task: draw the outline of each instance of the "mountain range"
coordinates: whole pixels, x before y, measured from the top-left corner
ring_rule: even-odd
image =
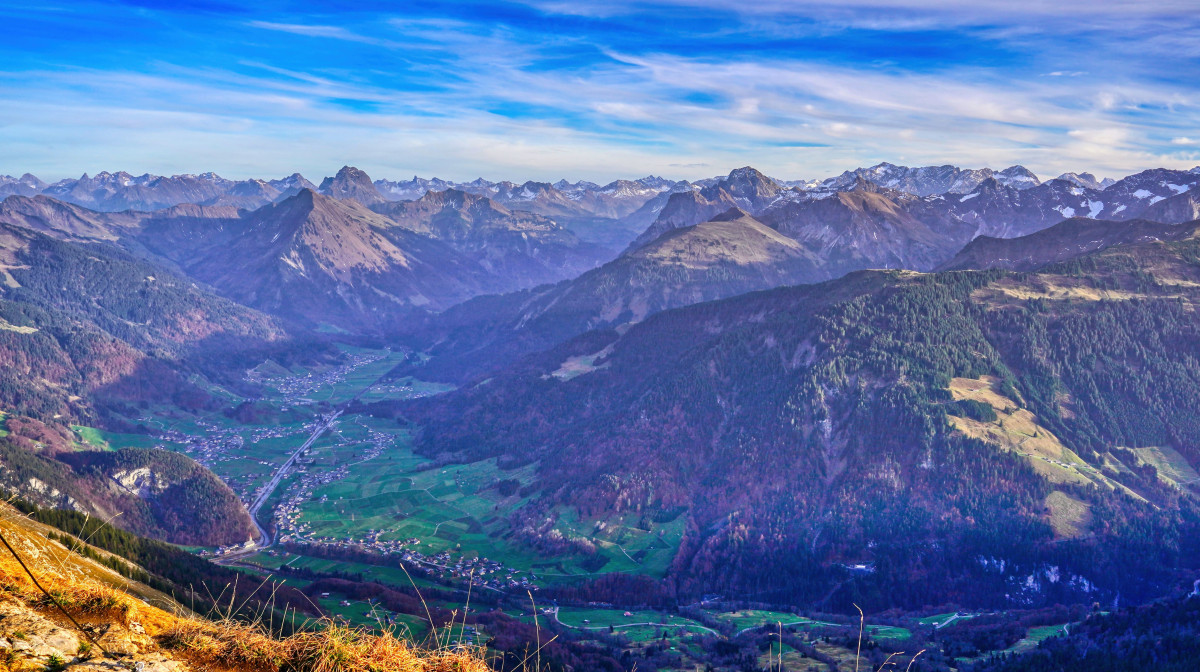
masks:
[[[1148,170],[1104,186],[1085,173],[1042,182],[1018,165],[999,172],[942,167],[912,168],[881,164],[816,183],[790,187],[748,166],[722,177],[690,183],[652,177],[601,186],[590,182],[522,183],[477,181],[460,185],[416,178],[404,184],[376,180],[348,165],[316,187],[297,174],[282,180],[229,181],[212,174],[166,177],[105,174],[47,185],[29,175],[2,183],[15,193],[0,204],[0,220],[73,241],[104,241],[208,285],[222,296],[300,325],[399,334],[410,344],[435,354],[424,373],[454,380],[482,372],[463,357],[497,365],[590,329],[636,322],[657,311],[781,285],[823,281],[866,268],[902,268],[926,272],[944,266],[975,237],[1013,238],[1039,231],[1076,216],[1125,222],[1136,218],[1176,223],[1190,220],[1198,211],[1200,171]]]
[[[1148,171],[1126,178],[1098,194],[1061,179],[1018,190],[987,177],[968,194],[919,197],[859,178],[846,190],[805,192],[786,188],[753,168],[742,168],[705,187],[669,192],[657,217],[620,257],[569,281],[516,294],[482,297],[414,324],[410,344],[433,355],[410,373],[458,382],[585,331],[635,322],[657,311],[776,286],[829,280],[857,270],[886,268],[930,271],[945,265],[976,237],[1008,238],[1035,233],[1075,216],[1077,208],[1097,217],[1107,210],[1116,221],[1158,211],[1164,220],[1177,223],[1194,206],[1200,174],[1180,171]],[[713,255],[711,268],[696,264],[697,247],[693,247],[690,260],[651,251],[678,231],[689,231],[732,210],[742,213],[734,221],[759,223],[803,250],[804,263],[737,254],[733,245],[707,245]],[[734,236],[728,223],[719,232],[701,227],[710,236]]]
[[[717,177],[689,182],[649,176],[635,180],[619,180],[603,185],[585,181],[523,182],[476,180],[465,183],[415,176],[408,181],[373,180],[362,171],[348,166],[320,182],[319,192],[341,198],[352,197],[369,206],[379,202],[416,200],[428,192],[455,189],[491,198],[505,206],[551,216],[590,216],[612,219],[627,217],[655,196],[674,190],[701,189],[727,178]],[[233,180],[211,173],[162,176],[147,174],[136,176],[120,170],[48,183],[29,173],[16,177],[0,175],[0,198],[11,195],[32,196],[42,194],[99,211],[156,210],[186,202],[207,205],[227,204],[252,209],[294,194],[302,188],[319,189],[298,173],[285,178]],[[1022,190],[1048,183],[1020,165],[998,171],[947,166],[906,167],[884,162],[868,168],[858,168],[824,180],[770,180],[782,189],[822,192],[850,189],[858,180],[921,197],[948,194],[969,194],[989,178],[1006,187]],[[1104,191],[1118,181],[1111,178],[1099,179],[1087,172],[1067,173],[1054,178],[1091,191]]]
[[[411,354],[387,375],[453,383],[455,390],[424,399],[353,402],[345,410],[396,421],[430,460],[484,462],[529,476],[508,524],[517,543],[552,549],[565,509],[592,525],[615,515],[681,521],[678,550],[661,578],[680,596],[716,591],[845,607],[860,599],[874,607],[1147,598],[1189,567],[1200,522],[1190,483],[1169,475],[1162,459],[1200,467],[1196,365],[1200,171],[1148,170],[1107,184],[1085,173],[1044,181],[1018,167],[997,171],[879,165],[820,182],[784,183],[748,166],[709,180],[526,183],[385,182],[349,166],[315,186],[304,179],[228,181],[211,174],[162,178],[110,174],[47,185],[30,176],[3,180],[0,228],[0,411],[11,414],[0,481],[41,503],[102,514],[127,513],[131,529],[186,541],[185,524],[212,514],[213,541],[231,541],[248,530],[237,498],[192,462],[168,462],[152,450],[129,464],[73,454],[88,443],[75,427],[88,423],[127,433],[150,432],[134,420],[155,404],[180,413],[230,412],[229,397],[256,393],[245,372],[267,360],[317,367],[343,356],[333,345],[388,347]],[[198,509],[193,494],[172,514],[172,493],[200,493],[221,504],[210,513]],[[112,485],[140,468],[164,475],[150,487]],[[850,581],[845,566],[873,566],[871,577]]]

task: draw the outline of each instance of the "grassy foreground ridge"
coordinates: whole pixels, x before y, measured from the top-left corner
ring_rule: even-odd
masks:
[[[156,590],[130,580],[46,537],[53,529],[27,519],[8,505],[0,505],[0,531],[47,591],[89,632],[79,632],[37,587],[8,550],[0,547],[0,636],[10,646],[0,647],[0,670],[32,670],[65,669],[76,664],[96,664],[107,657],[120,668],[273,672],[285,670],[300,672],[480,672],[489,669],[480,650],[446,645],[425,649],[388,633],[370,633],[330,622],[315,623],[313,627],[284,638],[271,634],[269,624],[249,624],[226,619],[213,620],[202,618]]]

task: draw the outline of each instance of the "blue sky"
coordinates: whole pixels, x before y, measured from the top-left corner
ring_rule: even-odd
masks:
[[[1118,176],[1153,166],[1189,168],[1200,163],[1200,0],[951,2],[946,0],[846,0],[835,3],[770,0],[703,0],[568,2],[561,0],[355,3],[199,0],[191,2],[17,2],[0,3],[0,173],[32,172],[48,180],[107,170],[169,174],[212,170],[228,177],[277,177],[299,171],[316,181],[345,164],[360,166],[374,177],[438,176],[448,179],[609,179],[654,173],[676,178],[707,177],[747,164],[784,179],[822,177],[885,160],[910,165],[941,164],[1001,168],[1018,162],[1047,177],[1071,170]]]

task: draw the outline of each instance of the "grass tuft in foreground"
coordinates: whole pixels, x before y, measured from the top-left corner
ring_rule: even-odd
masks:
[[[377,634],[329,621],[315,622],[313,627],[287,637],[274,636],[266,624],[243,623],[228,618],[213,620],[200,618],[173,602],[165,609],[144,602],[146,589],[45,537],[49,531],[5,506],[0,517],[0,530],[53,599],[42,593],[6,548],[0,547],[0,602],[33,612],[76,634],[82,642],[89,635],[78,631],[58,611],[55,601],[86,629],[102,630],[118,625],[143,634],[137,655],[126,652],[125,662],[136,662],[139,655],[163,655],[202,668],[244,672],[482,672],[489,670],[482,649],[445,644],[423,649],[389,632]],[[0,661],[0,669],[35,669],[19,661]],[[78,656],[75,650],[54,655],[66,662]],[[84,657],[100,657],[106,652],[89,648]],[[19,639],[19,632],[0,632],[3,636]],[[126,592],[143,591],[142,600]]]

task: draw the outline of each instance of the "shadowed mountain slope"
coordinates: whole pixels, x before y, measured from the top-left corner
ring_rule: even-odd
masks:
[[[416,308],[444,309],[479,292],[487,278],[481,269],[443,243],[411,232],[351,200],[339,201],[305,189],[287,200],[255,211],[226,233],[228,238],[175,259],[188,273],[210,284],[237,302],[301,322],[338,324],[370,330],[378,325],[395,323]]]
[[[503,465],[537,464],[540,493],[521,514],[541,526],[567,507],[582,517],[620,512],[654,521],[658,511],[686,511],[687,530],[667,580],[682,593],[725,592],[781,601],[910,606],[950,601],[988,605],[1121,598],[1138,600],[1162,593],[1176,570],[1195,566],[1200,515],[1190,486],[1142,465],[1150,447],[1164,447],[1191,465],[1200,465],[1200,321],[1200,238],[1117,246],[1025,275],[995,270],[937,274],[866,271],[818,285],[778,289],[661,312],[625,330],[594,331],[491,374],[487,383],[392,408],[419,429],[420,451],[469,461],[494,456]],[[844,566],[866,563],[872,571],[855,575]]]
[[[1185,224],[1169,224],[1140,220],[1118,222],[1080,218],[1071,218],[1042,231],[1018,238],[1005,239],[982,236],[975,239],[952,259],[941,266],[939,270],[956,270],[1001,268],[1010,270],[1033,271],[1049,264],[1070,260],[1091,252],[1115,246],[1158,241],[1177,241],[1195,237],[1200,229],[1200,222]]]
[[[456,381],[504,364],[525,353],[545,348],[588,330],[635,322],[663,309],[714,299],[772,286],[809,282],[823,277],[820,260],[801,245],[766,226],[736,207],[705,223],[671,230],[655,241],[573,280],[508,295],[479,297],[429,319],[417,332],[433,359],[413,372]]]
[[[520,210],[511,210],[487,197],[452,189],[443,191],[431,191],[414,201],[391,202],[375,206],[373,210],[387,216],[405,229],[444,242],[476,262],[495,277],[488,290],[495,292],[509,291],[572,278],[608,259],[612,254],[600,246],[582,242],[571,232],[547,217]]]

